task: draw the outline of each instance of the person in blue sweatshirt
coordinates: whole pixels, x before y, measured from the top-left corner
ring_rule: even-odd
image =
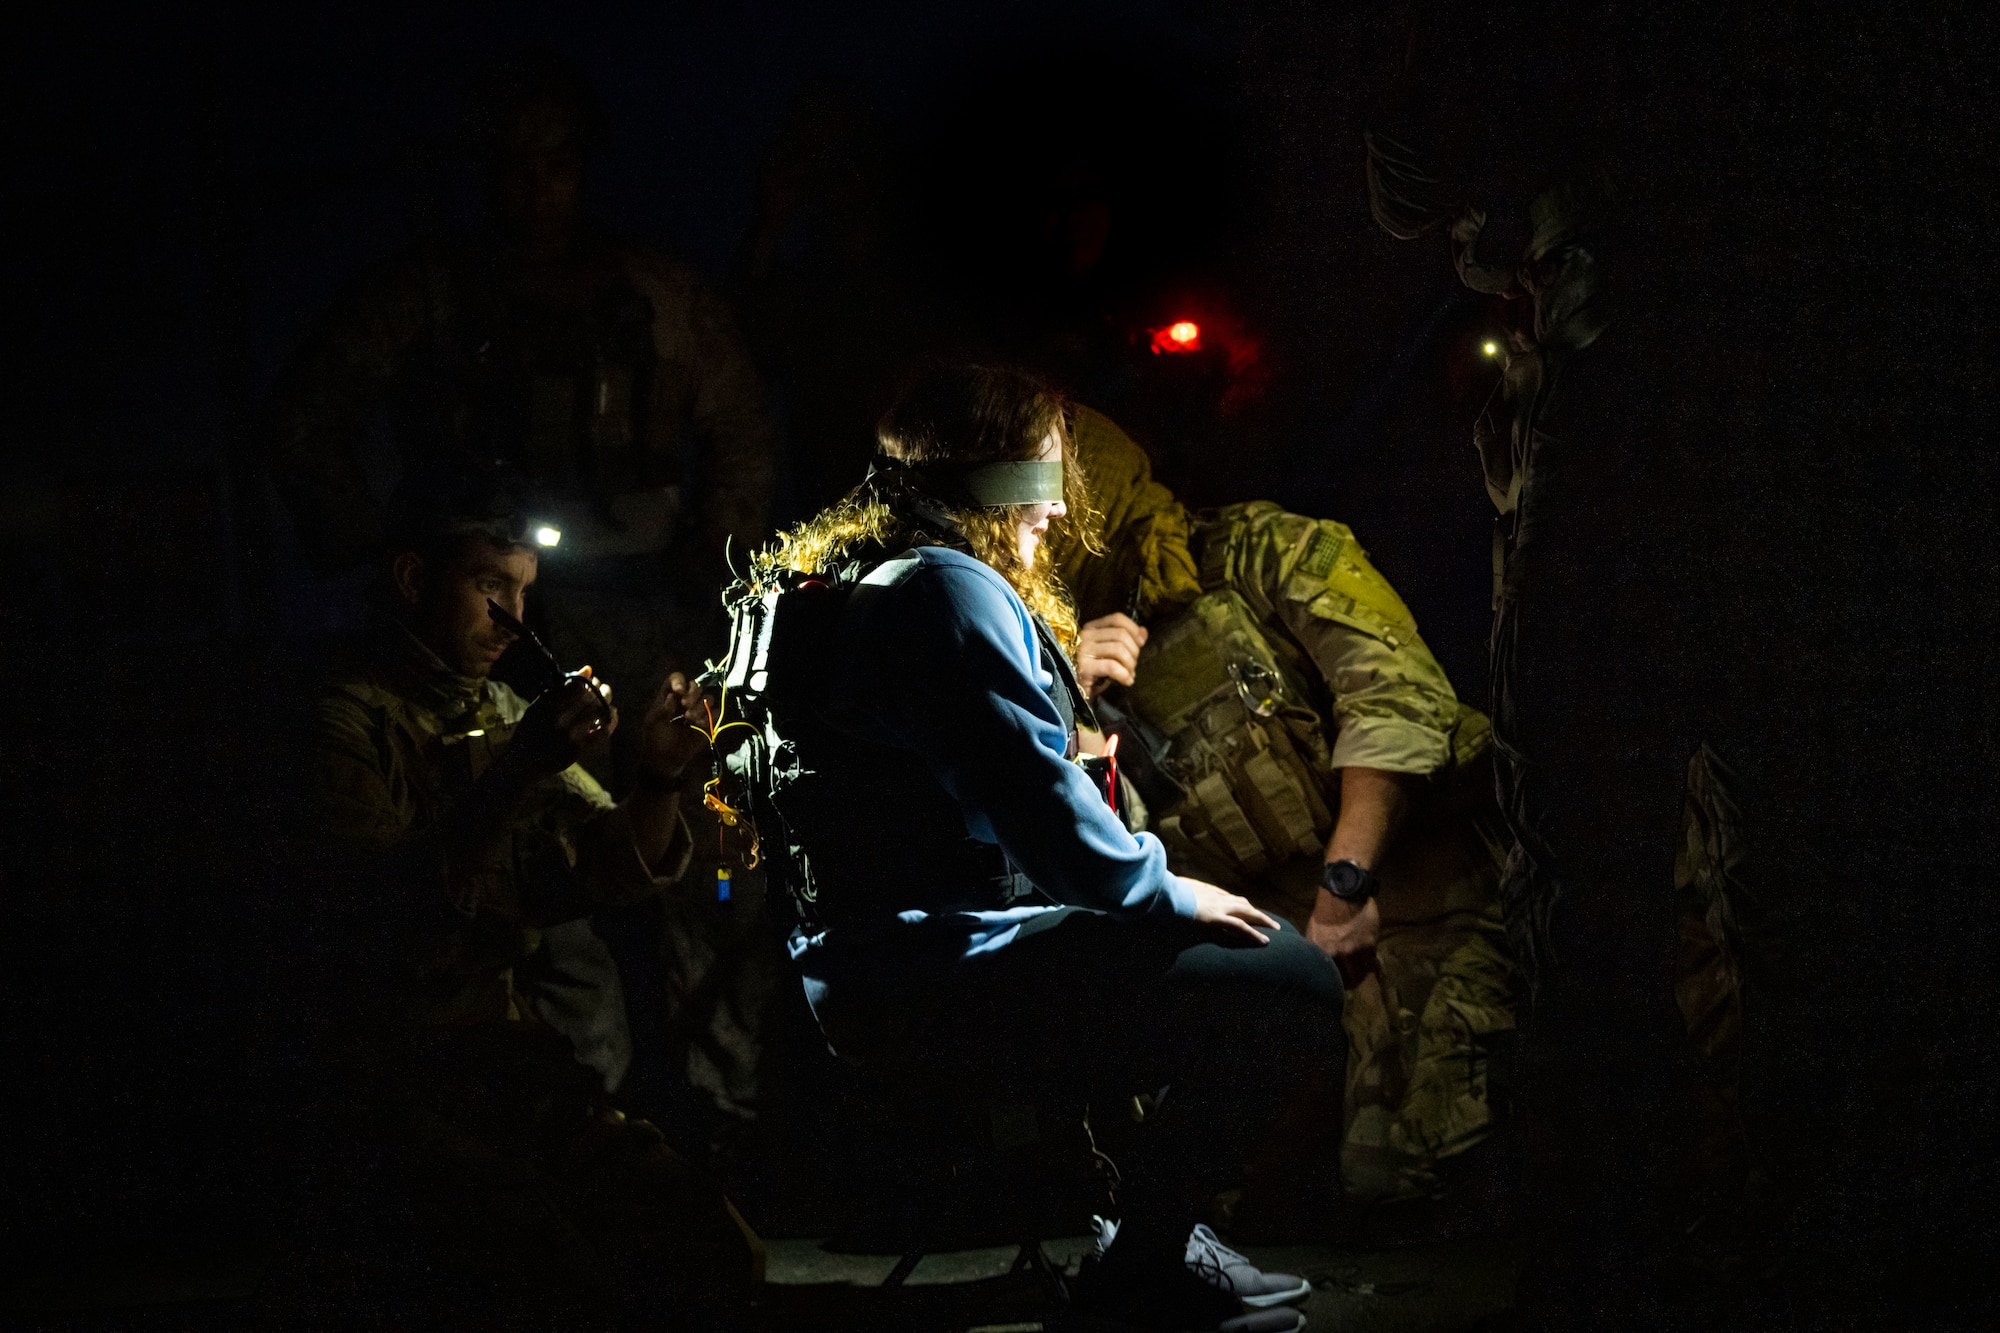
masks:
[[[1089,712],[1070,665],[1078,630],[1073,606],[1040,550],[1051,523],[1089,524],[1088,481],[1066,453],[1068,404],[1031,375],[1003,368],[960,366],[923,375],[884,418],[870,476],[842,501],[787,533],[757,557],[752,581],[772,592],[763,691],[773,734],[771,802],[783,827],[764,834],[787,853],[779,870],[800,909],[789,947],[818,1021],[836,1055],[881,1070],[961,1071],[989,1086],[1086,1089],[1109,1099],[1167,1085],[1162,1110],[1124,1172],[1120,1219],[1100,1228],[1101,1257],[1078,1288],[1078,1304],[1134,1325],[1269,1333],[1301,1327],[1302,1279],[1260,1272],[1197,1223],[1211,1197],[1229,1183],[1290,1086],[1318,1061],[1338,1069],[1341,987],[1329,959],[1294,930],[1220,887],[1172,874],[1157,838],[1129,832],[1077,760],[1076,721]]]

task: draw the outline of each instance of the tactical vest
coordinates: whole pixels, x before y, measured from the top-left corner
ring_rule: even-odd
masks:
[[[1125,706],[1157,733],[1155,760],[1180,791],[1178,801],[1153,815],[1153,828],[1172,854],[1192,853],[1194,860],[1253,876],[1296,855],[1317,855],[1331,831],[1338,799],[1316,688],[1294,663],[1275,649],[1254,612],[1236,591],[1223,587],[1210,589],[1171,620],[1153,630],[1141,656],[1137,685],[1125,693]]]
[[[721,756],[727,784],[756,820],[771,883],[784,890],[796,919],[791,925],[808,933],[907,907],[905,886],[919,883],[939,910],[995,910],[1034,901],[1054,902],[1017,871],[999,847],[968,836],[962,810],[916,754],[861,737],[840,724],[838,701],[829,696],[827,664],[840,652],[841,622],[864,577],[894,556],[850,563],[813,577],[788,573],[765,585],[736,585],[728,596],[734,622],[729,657],[707,678],[720,689],[723,722],[744,721]],[[1048,694],[1071,737],[1083,703],[1070,664],[1045,626],[1037,623],[1043,669],[1054,678]]]
[[[1222,879],[1252,878],[1296,856],[1320,854],[1338,813],[1340,775],[1333,767],[1328,723],[1335,703],[1315,663],[1290,635],[1270,627],[1276,592],[1262,586],[1267,573],[1251,553],[1259,522],[1283,515],[1269,502],[1252,502],[1199,519],[1194,543],[1201,596],[1152,632],[1141,654],[1136,686],[1124,692],[1123,704],[1151,733],[1145,747],[1164,781],[1153,784],[1154,830],[1177,859]],[[1330,525],[1305,521],[1282,558],[1288,596],[1302,579],[1313,586],[1308,609],[1315,617],[1346,625],[1395,649],[1415,640],[1415,623],[1391,586]],[[1454,765],[1467,763],[1483,750],[1488,726],[1478,711],[1461,706],[1452,737]]]

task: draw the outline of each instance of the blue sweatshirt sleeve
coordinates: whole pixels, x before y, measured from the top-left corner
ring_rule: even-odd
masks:
[[[1132,916],[1193,917],[1194,895],[1167,868],[1164,848],[1151,834],[1130,835],[1077,764],[1063,758],[1068,736],[1037,678],[1039,654],[1029,613],[1012,590],[990,568],[958,553],[925,548],[917,568],[878,592],[868,613],[852,626],[876,683],[864,708],[892,741],[917,753],[966,814],[968,833],[997,842],[1022,873],[1060,902]]]

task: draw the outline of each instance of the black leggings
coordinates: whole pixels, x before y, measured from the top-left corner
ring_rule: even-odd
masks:
[[[1167,1235],[1183,1235],[1215,1192],[1227,1187],[1289,1090],[1315,1067],[1339,1072],[1346,1057],[1340,1020],[1343,990],[1332,962],[1293,929],[1283,924],[1266,945],[1222,943],[1219,931],[1185,922],[1122,921],[1089,910],[1069,908],[1048,914],[1005,948],[961,961],[945,981],[906,998],[920,1013],[913,1054],[936,1074],[956,1069],[1031,1100],[1050,1091],[1085,1090],[1101,1105],[1167,1084],[1172,1089],[1142,1145],[1122,1163],[1125,1220]]]

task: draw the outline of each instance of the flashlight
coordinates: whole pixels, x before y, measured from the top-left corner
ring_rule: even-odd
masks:
[[[560,530],[552,526],[544,525],[537,527],[534,531],[534,539],[537,545],[546,548],[552,548],[558,546],[562,535]]]
[[[1498,355],[1500,349],[1498,343],[1492,340],[1488,340],[1483,343],[1481,348],[1483,355],[1490,358]]]

